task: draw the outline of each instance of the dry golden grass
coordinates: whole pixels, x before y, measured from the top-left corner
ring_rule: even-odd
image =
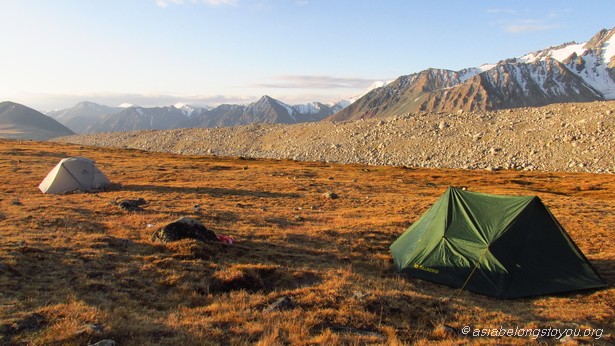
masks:
[[[0,344],[79,345],[111,338],[121,345],[240,344],[274,345],[351,344],[523,344],[539,342],[527,337],[471,338],[453,333],[446,325],[458,329],[468,325],[480,328],[603,328],[601,340],[586,337],[579,340],[601,344],[615,343],[615,239],[615,180],[612,175],[502,171],[497,172],[333,165],[324,163],[181,156],[0,139]],[[441,195],[448,185],[463,186],[478,192],[540,196],[610,286],[605,290],[516,300],[499,300],[397,275],[387,247]],[[89,194],[45,195],[38,191],[37,185],[60,159],[69,156],[91,157],[118,187],[111,191]],[[163,245],[150,239],[155,229],[181,216],[195,216],[215,232],[235,237],[236,246],[187,240]],[[142,213],[125,212],[111,203],[115,199],[142,197],[149,202]],[[292,303],[265,313],[264,308],[285,295]],[[338,200],[322,197],[329,190],[339,195]],[[201,204],[200,212],[193,211],[194,204]],[[559,343],[553,338],[541,342]]]

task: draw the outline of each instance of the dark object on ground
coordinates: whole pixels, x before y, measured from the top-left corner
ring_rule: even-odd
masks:
[[[193,218],[185,217],[174,221],[155,231],[151,238],[154,240],[158,240],[164,243],[177,241],[186,238],[190,238],[201,241],[218,241],[216,234],[211,230],[207,229],[201,222]]]
[[[146,202],[143,198],[136,198],[138,199],[134,199],[124,200],[118,203],[118,207],[124,210],[129,211],[143,211],[143,208],[140,206],[147,204],[147,200]]]
[[[340,197],[336,194],[337,193],[332,192],[327,192],[323,194],[324,197],[328,199],[336,199]]]

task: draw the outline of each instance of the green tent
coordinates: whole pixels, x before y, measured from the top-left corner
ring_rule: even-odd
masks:
[[[437,202],[399,237],[390,247],[395,264],[400,272],[419,278],[486,295],[505,298],[515,298],[602,287],[606,285],[574,242],[538,197],[526,196],[503,196],[471,192],[449,187]]]

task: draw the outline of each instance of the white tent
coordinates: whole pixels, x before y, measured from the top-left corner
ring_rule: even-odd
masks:
[[[106,176],[97,168],[92,160],[81,157],[64,158],[50,171],[38,187],[43,193],[60,194],[77,190],[84,191],[89,191],[106,187],[111,183]]]

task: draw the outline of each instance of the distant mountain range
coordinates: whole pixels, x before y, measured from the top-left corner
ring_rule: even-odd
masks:
[[[82,102],[70,108],[48,112],[47,115],[57,120],[78,133],[113,132],[130,131],[151,129],[155,130],[194,127],[218,127],[242,125],[253,123],[278,123],[289,124],[319,121],[343,109],[350,102],[344,101],[329,105],[318,102],[295,105],[290,105],[267,96],[263,96],[258,101],[245,105],[224,104],[214,108],[206,107],[199,107],[182,104],[170,106],[149,108],[132,105],[127,105],[123,107],[110,107],[89,102]]]
[[[12,102],[6,101],[0,103],[0,138],[28,139],[35,140],[45,140],[56,137],[76,134],[75,133],[57,121],[31,108]]]
[[[319,121],[339,111],[344,107],[344,103],[337,103],[332,105],[328,105],[316,102],[291,106],[268,96],[264,96],[256,102],[251,103],[247,105],[222,105],[210,110],[204,110],[192,113],[186,120],[180,123],[178,127],[219,127],[241,125],[253,123],[271,123],[290,124]]]
[[[432,68],[416,73],[399,77],[393,81],[375,83],[364,93],[349,101],[327,104],[316,102],[298,105],[290,105],[267,96],[247,105],[224,104],[213,108],[178,104],[170,106],[146,108],[128,104],[116,108],[83,101],[71,108],[46,113],[48,117],[30,108],[10,102],[3,102],[0,115],[0,137],[44,139],[76,132],[83,133],[173,129],[178,128],[235,126],[253,123],[275,123],[290,124],[321,121],[341,121],[397,115],[419,112],[441,112],[480,111],[525,107],[541,106],[553,103],[572,102],[584,102],[615,99],[615,28],[602,30],[587,42],[581,43],[572,42],[530,53],[520,57],[503,60],[495,64],[487,64],[458,71]]]
[[[87,102],[81,102],[73,107],[66,109],[47,112],[46,114],[60,122],[75,132],[82,133],[95,122],[101,121],[106,117],[120,112],[124,109],[121,107],[111,107],[85,101]]]
[[[429,69],[413,74],[400,77],[384,86],[373,90],[357,100],[353,104],[328,118],[328,120],[339,121],[388,116],[422,111],[429,112],[479,111],[544,105],[562,102],[581,102],[615,99],[615,28],[608,30],[602,30],[587,42],[578,44],[573,42],[527,54],[519,58],[507,59],[494,64],[454,71],[442,69]]]

